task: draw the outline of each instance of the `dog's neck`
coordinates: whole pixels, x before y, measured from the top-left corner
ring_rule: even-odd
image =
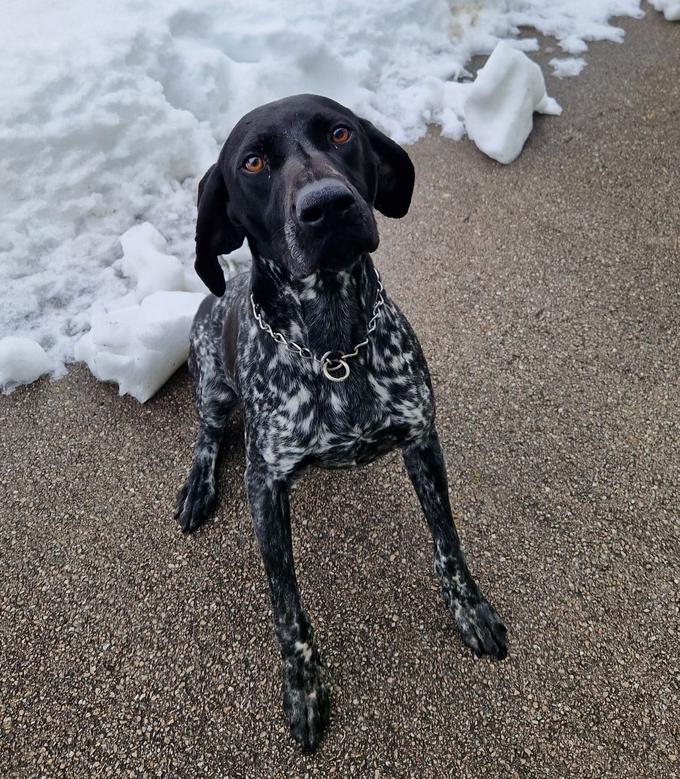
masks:
[[[352,351],[355,345],[365,338],[367,325],[372,313],[377,287],[372,261],[369,255],[363,255],[350,269],[343,271],[318,271],[302,278],[294,278],[279,263],[259,257],[254,257],[251,278],[251,287],[255,301],[265,320],[275,332],[280,332],[288,339],[308,348],[319,356],[329,350],[345,352]]]

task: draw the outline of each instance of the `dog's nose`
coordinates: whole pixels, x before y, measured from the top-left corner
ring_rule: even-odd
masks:
[[[296,198],[295,205],[299,221],[304,226],[314,226],[321,225],[328,218],[342,215],[354,205],[354,198],[348,187],[338,179],[325,178],[307,184],[301,188]]]

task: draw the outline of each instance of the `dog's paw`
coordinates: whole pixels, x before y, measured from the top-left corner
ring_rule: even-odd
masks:
[[[211,514],[216,502],[216,494],[214,478],[197,473],[193,469],[177,496],[175,514],[183,532],[188,533],[198,528]]]
[[[321,667],[308,667],[301,669],[296,663],[289,666],[284,665],[283,674],[283,708],[290,727],[292,736],[305,751],[314,751],[319,744],[329,719],[330,698],[328,685],[323,681]]]
[[[478,594],[473,597],[463,598],[454,602],[452,608],[459,631],[463,640],[472,650],[477,655],[488,654],[499,661],[507,656],[507,629],[495,610],[482,595]]]

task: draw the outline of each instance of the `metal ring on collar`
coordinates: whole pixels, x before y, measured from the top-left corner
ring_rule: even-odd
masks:
[[[336,358],[330,357],[334,352],[326,352],[321,359],[321,364],[323,373],[326,378],[334,382],[342,382],[346,380],[350,374],[350,368],[348,363],[341,356]],[[339,372],[342,373],[339,375],[333,375]]]

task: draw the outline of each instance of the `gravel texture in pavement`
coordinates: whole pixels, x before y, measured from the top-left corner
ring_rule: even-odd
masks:
[[[196,423],[185,369],[144,407],[75,367],[62,382],[43,380],[0,400],[0,776],[5,777],[398,777],[598,777],[666,779],[680,775],[679,651],[680,529],[680,29],[650,10],[642,22],[625,21],[625,44],[593,44],[585,71],[575,80],[548,79],[549,90],[566,108],[562,118],[540,118],[520,160],[505,168],[485,158],[468,141],[451,143],[433,133],[411,149],[418,180],[411,214],[400,222],[381,221],[383,242],[376,256],[386,286],[408,315],[428,355],[438,402],[438,426],[448,464],[451,494],[470,567],[509,627],[509,657],[502,663],[474,659],[463,647],[437,590],[427,528],[397,453],[363,470],[311,473],[294,492],[294,545],[303,600],[311,616],[332,683],[332,722],[319,752],[304,756],[290,739],[280,707],[279,662],[264,577],[244,495],[240,421],[232,420],[220,472],[220,510],[201,531],[185,539],[172,518],[174,496],[188,470]]]

